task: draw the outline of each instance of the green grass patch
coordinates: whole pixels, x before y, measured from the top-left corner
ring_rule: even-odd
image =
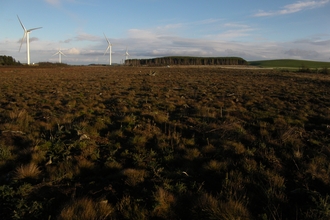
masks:
[[[279,59],[277,60],[268,60],[252,61],[248,61],[249,65],[261,67],[266,68],[303,68],[301,67],[310,68],[329,68],[330,66],[330,62],[326,62],[312,61],[304,60],[284,59]]]

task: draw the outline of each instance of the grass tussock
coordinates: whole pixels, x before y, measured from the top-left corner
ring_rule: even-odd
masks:
[[[127,169],[123,170],[123,175],[126,176],[126,180],[125,183],[130,186],[136,186],[138,184],[143,183],[147,174],[145,170],[141,170],[129,168],[130,169]]]
[[[197,216],[202,219],[222,219],[226,220],[239,219],[251,219],[250,213],[249,212],[246,207],[242,202],[233,200],[231,199],[228,201],[221,201],[220,199],[208,194],[205,194],[201,195],[197,202],[197,209],[198,213],[196,213]]]
[[[175,213],[173,209],[176,201],[175,196],[170,192],[160,187],[159,187],[153,196],[156,203],[156,205],[153,211],[152,210],[152,215],[159,218],[166,219],[172,219],[175,217]]]
[[[17,180],[30,179],[38,179],[41,173],[41,171],[39,167],[34,163],[28,163],[30,164],[22,165],[16,168],[14,174],[13,178]]]

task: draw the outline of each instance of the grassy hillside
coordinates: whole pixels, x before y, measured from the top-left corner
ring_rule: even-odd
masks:
[[[301,60],[283,59],[280,59],[276,60],[268,60],[256,61],[252,61],[248,62],[249,64],[250,65],[262,67],[275,67],[279,68],[283,67],[288,68],[302,68],[300,67],[309,68],[329,68],[330,66],[330,62],[321,62],[313,61]]]

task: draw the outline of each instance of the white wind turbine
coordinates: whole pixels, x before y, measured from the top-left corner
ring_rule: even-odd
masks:
[[[126,51],[124,55],[125,55],[125,60],[127,60],[130,55],[128,52],[128,50],[126,46]]]
[[[110,53],[109,58],[109,65],[113,64],[112,63],[111,55],[112,53],[112,45],[108,39],[104,33],[104,35],[106,40],[108,44],[108,46],[104,54],[105,55],[109,48],[109,55]]]
[[[59,63],[63,62],[62,61],[61,59],[61,55],[65,56],[65,55],[61,50],[60,48],[58,51],[58,52],[53,55],[54,56],[58,54],[59,56]]]
[[[27,64],[30,65],[30,53],[29,49],[30,51],[29,44],[29,35],[31,31],[42,28],[42,27],[35,28],[29,29],[27,30],[22,23],[19,17],[18,18],[18,14],[17,16],[19,21],[24,31],[24,33],[23,38],[22,38],[20,47],[19,52],[21,48],[23,43],[24,38],[26,38],[27,50]]]

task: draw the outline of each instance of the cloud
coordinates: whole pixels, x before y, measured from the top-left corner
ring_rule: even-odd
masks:
[[[131,38],[144,39],[148,40],[149,39],[154,39],[158,37],[158,36],[155,32],[147,30],[135,29],[129,29],[127,33],[128,33],[128,37]]]
[[[305,59],[314,59],[319,56],[319,53],[317,51],[311,50],[294,49],[290,49],[286,51],[283,53],[292,57],[300,58]]]
[[[321,46],[330,46],[330,40],[322,40],[316,39],[318,40],[305,39],[302,39],[294,41],[294,43],[299,44],[307,44]]]
[[[39,41],[39,38],[35,37],[30,37],[29,40],[30,43],[35,41]],[[22,42],[22,38],[18,40],[17,43],[21,43]],[[23,44],[26,44],[26,38],[23,39]]]
[[[39,41],[39,38],[35,37],[31,37],[30,39],[29,37],[30,43],[34,41]]]
[[[209,19],[199,20],[188,22],[169,23],[154,27],[151,27],[147,29],[129,29],[127,32],[128,37],[139,38],[145,38],[145,39],[161,37],[166,36],[173,36],[177,35],[197,38],[205,36],[205,33],[214,32],[219,32],[219,29],[224,28],[222,23],[222,19],[215,19],[211,18]],[[224,27],[227,28],[229,27]]]
[[[241,29],[245,28],[243,29],[249,28],[249,26],[244,24],[234,23],[226,23],[225,22],[224,27],[233,28],[243,28]]]
[[[81,52],[79,49],[75,48],[71,48],[67,50],[66,53],[68,54],[75,55],[79,55]]]
[[[62,3],[66,2],[78,4],[91,6],[95,6],[95,4],[91,3],[82,2],[75,0],[43,0],[47,3],[53,6],[57,7],[62,6]]]
[[[204,37],[208,39],[218,39],[223,41],[227,40],[232,41],[236,40],[242,37],[245,37],[250,36],[253,31],[255,31],[255,28],[245,24],[239,23],[230,22],[230,23],[219,24],[213,31],[215,33],[205,36]]]
[[[99,41],[100,39],[100,37],[98,36],[92,35],[85,33],[82,33],[78,34],[75,38],[76,41]]]
[[[60,6],[61,4],[61,0],[46,0],[44,1],[51,5],[56,6]]]
[[[88,56],[92,56],[90,57],[97,56],[103,56],[105,55],[104,52],[96,50],[87,50],[82,52],[81,51],[81,55]]]
[[[209,18],[211,19],[206,19],[199,21],[196,22],[196,24],[204,24],[202,25],[209,24],[217,23],[223,20],[221,19],[217,19]]]
[[[72,38],[69,38],[63,41],[60,42],[66,43],[70,43],[74,41],[90,41],[95,42],[100,41],[101,37],[99,36],[97,36],[85,33],[79,33],[78,35]]]
[[[73,40],[71,39],[67,39],[61,42],[65,43],[69,43]]]
[[[299,1],[295,3],[286,5],[281,9],[276,11],[260,11],[257,13],[253,15],[256,17],[261,17],[272,16],[288,14],[295,13],[304,10],[312,9],[318,7],[320,7],[328,3],[329,3],[330,0],[322,0],[314,1],[309,0],[307,1]]]
[[[283,42],[273,42],[266,39],[256,40],[253,38],[255,29],[251,26],[243,22],[219,22],[213,19],[195,22],[212,24],[207,28],[214,28],[214,33],[206,36],[191,35],[189,31],[205,27],[202,25],[196,28],[187,23],[180,23],[168,25],[164,25],[165,28],[157,27],[145,29],[129,29],[125,38],[110,38],[113,45],[112,49],[113,53],[112,58],[114,63],[120,63],[125,58],[124,55],[127,45],[130,56],[130,59],[138,59],[177,55],[178,56],[208,56],[212,57],[231,56],[238,56],[249,61],[253,60],[276,59],[288,58],[293,59],[305,59],[323,61],[328,61],[330,54],[329,48],[330,44],[329,35],[325,34],[319,34],[293,41]],[[66,44],[67,49],[62,51],[67,55],[64,59],[66,63],[73,64],[108,63],[110,54],[104,55],[107,44],[102,33],[99,36],[90,34],[83,31],[77,31],[75,35],[69,37],[60,42],[61,43],[70,43],[70,47]],[[40,40],[31,46],[31,62],[48,61],[57,62],[57,58],[53,56],[59,46],[58,42]],[[18,51],[20,43],[17,39],[10,41],[0,39],[0,52],[4,53],[2,48],[6,48],[5,54],[13,56],[17,60],[23,63],[26,62],[26,53],[22,51]],[[184,29],[185,34],[178,33],[177,29],[182,32],[181,28]],[[36,37],[30,40],[38,40]],[[248,41],[246,36],[251,37]]]
[[[181,23],[178,23],[174,24],[168,24],[164,26],[160,27],[157,28],[160,29],[164,29],[168,30],[171,29],[176,29],[184,27],[183,26],[183,24]]]
[[[243,52],[243,51],[228,49],[225,50],[225,51],[228,56],[234,56],[243,57],[247,56],[247,53]]]
[[[249,31],[250,32],[254,30],[253,28],[245,28],[241,29],[234,29],[228,30],[222,33],[216,35],[216,36],[218,39],[227,40],[231,40],[235,38],[242,37],[244,36],[245,37],[250,35]]]

